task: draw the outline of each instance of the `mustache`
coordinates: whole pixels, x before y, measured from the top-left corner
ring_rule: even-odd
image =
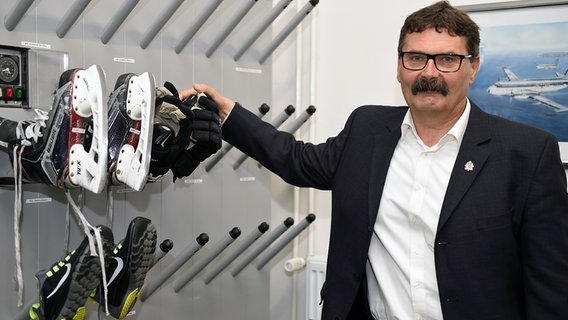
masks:
[[[421,92],[438,92],[445,96],[447,96],[449,92],[449,89],[446,83],[441,79],[432,79],[430,80],[422,77],[417,79],[412,85],[411,88],[412,94],[416,95]]]

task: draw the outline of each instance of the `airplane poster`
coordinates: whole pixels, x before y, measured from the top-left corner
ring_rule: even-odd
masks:
[[[568,142],[568,22],[552,22],[546,23],[481,26],[481,66],[475,82],[470,88],[469,99],[487,112],[544,129],[554,134],[560,142]]]

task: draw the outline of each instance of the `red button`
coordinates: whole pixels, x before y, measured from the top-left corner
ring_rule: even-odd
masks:
[[[9,100],[13,99],[13,89],[11,87],[7,87],[5,93],[6,93],[5,95],[5,99],[9,99]]]

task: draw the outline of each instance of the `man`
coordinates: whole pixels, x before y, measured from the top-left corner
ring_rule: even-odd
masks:
[[[407,18],[400,34],[397,77],[408,107],[364,106],[354,111],[339,135],[317,145],[296,141],[292,135],[277,131],[240,106],[206,85],[196,85],[182,93],[181,97],[203,91],[219,104],[223,127],[223,138],[293,185],[332,190],[332,217],[326,280],[322,293],[323,303],[323,319],[368,319],[523,320],[568,319],[568,201],[565,172],[560,161],[558,143],[551,134],[484,113],[466,97],[469,85],[473,83],[479,67],[479,28],[465,13],[442,1],[415,12]]]

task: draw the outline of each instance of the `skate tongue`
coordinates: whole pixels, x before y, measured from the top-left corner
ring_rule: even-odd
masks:
[[[35,143],[41,137],[43,137],[41,130],[46,127],[46,122],[49,118],[48,113],[42,110],[38,109],[34,109],[36,115],[32,121],[23,121],[19,122],[16,128],[16,137],[20,140],[20,144],[24,146],[30,146],[31,144],[30,139],[33,139]]]

